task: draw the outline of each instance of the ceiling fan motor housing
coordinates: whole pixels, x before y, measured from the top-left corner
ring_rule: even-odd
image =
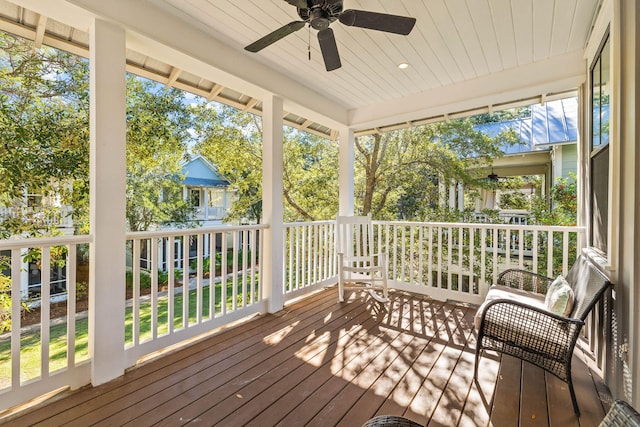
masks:
[[[331,23],[337,20],[343,8],[342,1],[339,1],[331,3],[324,0],[308,0],[309,8],[298,8],[298,14],[302,20],[310,23],[311,27],[319,31],[322,30],[327,29]]]

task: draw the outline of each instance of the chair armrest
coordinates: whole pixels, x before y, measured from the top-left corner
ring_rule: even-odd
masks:
[[[519,269],[507,269],[498,275],[497,284],[542,294],[546,294],[548,287],[553,281],[554,279],[542,275]]]
[[[566,318],[547,311],[543,309],[507,299],[497,299],[488,303],[481,317],[479,332],[482,337],[501,342],[509,346],[520,349],[525,355],[523,359],[531,361],[538,358],[555,360],[559,363],[570,363],[572,352],[584,322],[580,319]]]

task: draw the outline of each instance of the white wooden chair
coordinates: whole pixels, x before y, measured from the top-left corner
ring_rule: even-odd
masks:
[[[338,262],[338,272],[339,302],[344,302],[344,289],[352,289],[367,290],[373,298],[382,303],[386,302],[388,298],[387,279],[387,256],[386,252],[374,253],[374,236],[372,222],[370,216],[338,216],[336,222],[336,247]]]

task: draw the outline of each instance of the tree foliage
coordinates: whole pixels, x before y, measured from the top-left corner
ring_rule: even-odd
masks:
[[[182,164],[186,158],[187,143],[190,139],[189,131],[193,125],[190,108],[185,102],[185,93],[174,88],[167,89],[154,82],[131,75],[127,75],[127,138],[126,153],[127,157],[126,212],[127,222],[131,231],[143,231],[162,224],[187,224],[193,209],[181,195]]]
[[[198,141],[193,148],[195,152],[204,156],[216,166],[221,174],[231,181],[238,194],[238,198],[227,218],[229,220],[247,220],[259,223],[262,215],[262,125],[259,117],[227,106],[202,103],[196,107],[198,111],[198,119],[195,124]],[[337,145],[333,142],[308,133],[285,127],[283,142],[284,146],[283,165],[284,221],[309,221],[333,218],[337,209],[337,180],[338,160]]]
[[[483,165],[490,164],[491,160],[502,155],[500,148],[505,141],[516,142],[516,135],[511,131],[493,138],[473,129],[473,123],[469,118],[431,124],[424,126],[359,137],[356,141],[356,202],[358,210],[363,214],[369,214],[378,219],[426,220],[432,216],[433,212],[442,208],[439,204],[439,183],[453,180],[473,186],[485,186],[488,184],[475,176],[473,170]]]
[[[82,215],[88,205],[88,120],[89,116],[88,91],[88,63],[83,59],[68,53],[45,47],[36,49],[30,41],[5,33],[0,33],[0,143],[0,203],[17,208],[23,207],[24,195],[28,193],[37,193],[45,196],[55,192],[65,204],[73,204],[78,214]],[[42,225],[31,218],[16,217],[3,223],[0,232],[3,237],[20,233],[34,235],[43,234]]]
[[[551,187],[550,196],[546,197],[538,195],[534,200],[532,208],[532,214],[536,223],[543,225],[576,225],[577,221],[577,177],[574,173],[570,173],[568,178],[557,178],[555,184]]]
[[[262,215],[262,158],[261,125],[260,118],[252,114],[243,112],[227,106],[202,102],[193,107],[196,116],[195,129],[197,140],[193,148],[194,152],[202,155],[215,165],[220,173],[232,182],[238,197],[227,216],[227,220],[246,220],[259,223]]]

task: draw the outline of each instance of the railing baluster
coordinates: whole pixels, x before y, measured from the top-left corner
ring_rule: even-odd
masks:
[[[139,239],[133,240],[132,275],[132,292],[133,296],[132,313],[132,342],[135,347],[140,343],[140,257],[141,249],[140,247],[141,243]]]
[[[533,273],[538,273],[538,248],[539,244],[538,235],[538,231],[534,229],[533,234],[533,241],[532,245],[533,259]]]
[[[248,296],[247,281],[248,257],[248,253],[249,248],[248,243],[248,235],[247,230],[242,230],[242,239],[243,243],[242,248],[242,307],[245,307],[249,305]]]
[[[569,266],[568,266],[569,244],[569,236],[568,231],[564,231],[563,234],[563,256],[562,273],[565,277],[566,276]]]
[[[208,282],[209,290],[209,296],[208,300],[209,310],[209,314],[208,318],[212,320],[215,316],[215,280],[216,258],[216,243],[217,233],[208,233],[209,259],[209,284]]]
[[[188,328],[189,324],[189,263],[190,241],[190,235],[182,235],[182,265],[183,267],[182,274],[182,324],[184,329]]]
[[[433,288],[433,227],[428,225],[428,251],[429,249],[428,256],[428,286]]]
[[[486,241],[487,236],[486,229],[482,227],[481,231],[480,242],[480,257],[481,269],[479,283],[479,294],[484,295],[487,291],[488,287],[486,283],[486,250],[487,246]]]
[[[76,363],[75,342],[76,342],[76,321],[75,317],[76,307],[76,291],[77,246],[74,244],[68,244],[67,249],[68,253],[67,258],[67,275],[66,279],[67,299],[67,314],[66,318],[67,324],[67,369],[71,369],[75,367]]]
[[[168,251],[167,259],[168,289],[167,293],[168,303],[168,312],[167,316],[168,328],[168,335],[172,334],[174,330],[175,304],[175,239],[173,236],[169,236],[167,241]]]
[[[151,261],[151,315],[150,324],[152,336],[152,340],[157,339],[158,333],[158,264],[158,242],[156,238],[149,238]]]
[[[202,323],[203,313],[203,290],[202,275],[203,267],[204,245],[204,235],[200,233],[195,235],[196,241],[196,252],[197,256],[196,261],[196,324]]]
[[[50,299],[51,273],[51,254],[50,247],[46,246],[41,249],[41,303],[40,307],[41,345],[41,378],[47,378],[49,375],[50,351],[50,307],[51,303]]]
[[[554,276],[553,267],[553,249],[554,245],[553,238],[553,231],[549,229],[548,234],[547,257],[547,271],[546,276],[548,277],[552,277]]]
[[[236,311],[238,307],[238,272],[237,268],[238,260],[238,250],[239,252],[238,243],[238,231],[234,231],[233,233],[232,269],[232,303],[231,305],[232,311]]]

